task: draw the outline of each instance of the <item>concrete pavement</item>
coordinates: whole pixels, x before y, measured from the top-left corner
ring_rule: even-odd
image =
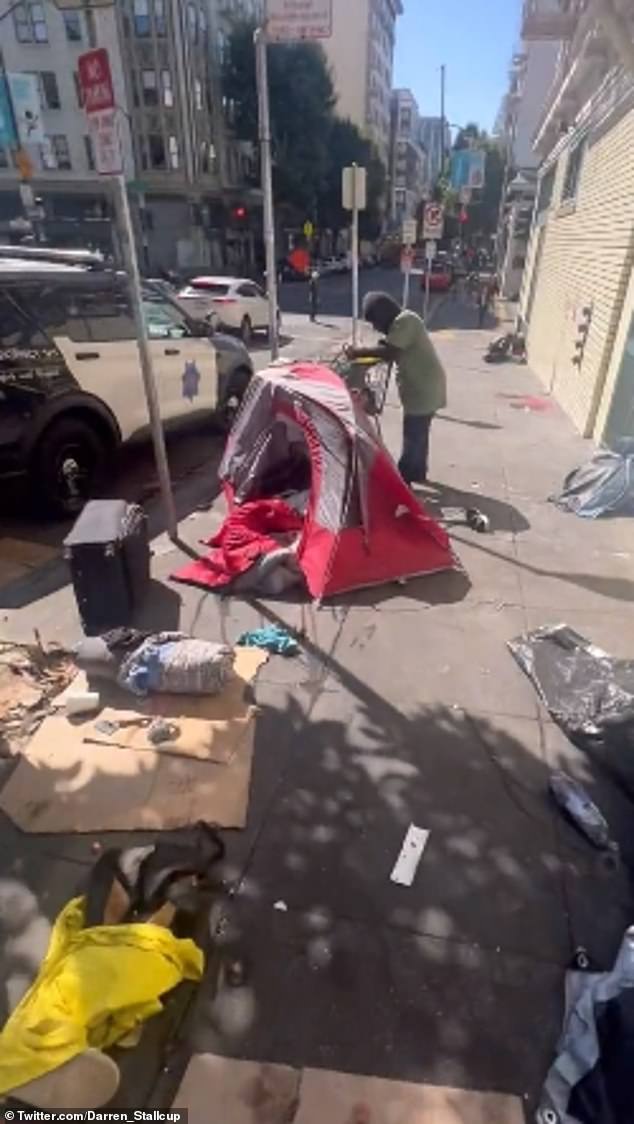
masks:
[[[546,794],[549,770],[560,764],[581,779],[606,813],[627,860],[634,859],[629,801],[556,730],[506,649],[506,641],[528,627],[563,619],[615,654],[632,655],[634,525],[628,519],[588,523],[559,512],[546,501],[565,473],[592,452],[551,399],[525,404],[544,393],[526,366],[486,367],[481,357],[491,332],[474,329],[475,311],[448,300],[439,311],[433,334],[450,379],[450,403],[431,431],[435,508],[473,503],[491,516],[492,533],[485,537],[454,527],[453,539],[465,573],[444,574],[381,590],[366,591],[318,611],[308,606],[217,598],[166,582],[180,558],[162,535],[156,541],[153,591],[139,624],[182,627],[200,636],[234,640],[244,628],[279,619],[305,633],[304,654],[296,661],[271,660],[257,680],[258,723],[249,820],[245,831],[228,834],[231,901],[212,916],[213,933],[248,964],[246,984],[236,989],[204,984],[168,1069],[160,1078],[156,1050],[125,1086],[126,1103],[169,1099],[191,1052],[514,1094],[531,1110],[552,1056],[561,1021],[563,971],[580,943],[606,968],[632,915],[626,866],[611,868],[554,813]],[[2,820],[2,874],[35,892],[39,912],[51,918],[91,859],[91,839],[26,837]],[[80,631],[68,587],[8,612],[4,630],[17,637],[38,626],[44,638],[71,642]],[[180,490],[183,536],[193,543],[219,523],[222,510],[197,511],[197,496],[215,491],[211,474],[202,473]],[[430,829],[430,838],[412,888],[397,887],[388,878],[409,823]],[[299,350],[321,354],[326,339],[336,347],[348,325],[323,330],[305,327]],[[400,409],[393,399],[384,414],[384,438],[393,453],[399,448]]]

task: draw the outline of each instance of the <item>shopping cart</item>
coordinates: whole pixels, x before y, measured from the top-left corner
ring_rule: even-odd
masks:
[[[380,419],[385,406],[394,366],[392,362],[371,358],[351,359],[344,348],[332,358],[326,360],[328,366],[343,378],[353,395],[359,399],[367,415],[375,420],[376,427],[380,434]]]

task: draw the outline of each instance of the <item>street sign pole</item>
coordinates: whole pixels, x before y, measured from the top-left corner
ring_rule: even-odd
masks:
[[[178,541],[177,517],[170,476],[154,369],[148,342],[143,308],[140,275],[126,187],[120,141],[115,121],[113,129],[107,135],[103,150],[96,148],[97,171],[111,176],[114,186],[114,196],[119,236],[133,315],[156,466],[164,510],[166,529],[171,540]],[[99,48],[83,54],[78,61],[83,104],[92,129],[98,115],[115,112],[114,94],[107,50]]]
[[[254,33],[259,119],[259,135],[261,159],[261,173],[263,196],[263,216],[269,314],[269,334],[271,361],[277,360],[279,354],[278,321],[277,266],[276,259],[273,187],[272,172],[271,130],[267,54],[267,42],[264,28],[258,28]]]
[[[433,243],[427,241],[425,250],[426,258],[425,285],[424,296],[423,319],[426,324],[428,317],[430,294],[430,280],[433,257],[432,247]]]
[[[358,346],[359,328],[358,322],[359,316],[359,217],[358,168],[355,162],[352,166],[352,191],[353,195],[352,222],[352,244],[351,248],[352,260],[352,336],[353,346]]]
[[[135,325],[144,388],[147,404],[156,465],[165,514],[166,530],[171,540],[178,538],[178,523],[170,475],[154,369],[148,342],[145,320],[143,312],[141,284],[133,229],[124,175],[115,176],[115,201],[121,245]]]

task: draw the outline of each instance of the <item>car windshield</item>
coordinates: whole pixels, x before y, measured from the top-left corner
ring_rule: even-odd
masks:
[[[201,291],[215,294],[216,295],[226,295],[229,291],[229,285],[221,283],[204,280],[194,280],[190,282],[189,288],[197,291]]]

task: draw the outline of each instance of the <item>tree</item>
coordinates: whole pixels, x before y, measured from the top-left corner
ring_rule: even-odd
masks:
[[[334,88],[323,51],[316,43],[273,44],[268,51],[275,198],[294,209],[298,217],[314,214],[318,198],[326,183],[329,163],[328,146],[331,134],[335,100]],[[230,36],[223,71],[223,89],[232,109],[231,124],[238,139],[258,142],[258,118],[253,25],[245,23],[235,25]]]
[[[277,204],[290,210],[289,218],[298,225],[306,218],[316,219],[320,227],[338,230],[349,223],[349,216],[341,207],[341,169],[355,162],[368,169],[368,209],[361,217],[360,228],[362,236],[377,237],[380,226],[380,206],[385,187],[385,172],[377,151],[352,122],[336,117],[334,86],[323,49],[315,44],[272,44],[268,49],[275,194]],[[250,23],[235,24],[230,36],[223,71],[223,89],[231,110],[231,125],[238,139],[256,142],[258,135],[258,113],[253,36],[254,28]]]
[[[464,229],[465,234],[494,234],[497,228],[500,204],[504,183],[505,163],[499,147],[489,136],[486,131],[480,129],[476,123],[471,122],[458,132],[453,147],[455,151],[471,147],[484,150],[486,155],[485,160],[485,184],[481,190],[474,191],[472,201],[467,208],[469,217]]]
[[[317,215],[320,226],[337,232],[350,223],[350,214],[342,208],[342,169],[355,163],[367,169],[367,208],[360,216],[360,237],[373,238],[378,237],[381,224],[381,204],[385,191],[385,170],[375,146],[363,136],[357,126],[351,120],[334,117],[331,123],[328,147],[328,166],[323,190],[318,199]]]

